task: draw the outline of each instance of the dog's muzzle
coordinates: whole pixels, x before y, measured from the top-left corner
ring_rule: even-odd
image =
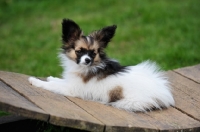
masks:
[[[84,65],[90,65],[92,61],[92,59],[87,55],[83,55],[80,59],[80,60],[79,64]]]

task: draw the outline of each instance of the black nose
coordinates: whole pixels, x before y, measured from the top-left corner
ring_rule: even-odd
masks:
[[[92,61],[88,58],[85,59],[86,64],[88,64]]]

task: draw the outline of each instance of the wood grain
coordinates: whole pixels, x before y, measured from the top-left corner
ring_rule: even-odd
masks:
[[[76,98],[68,97],[68,98],[87,111],[104,123],[106,126],[105,131],[115,131],[136,131],[134,132],[141,131],[168,131],[166,130],[175,131],[173,132],[178,131],[200,130],[200,122],[195,120],[187,115],[172,107],[168,109],[152,111],[153,112],[142,113],[138,113],[128,112],[121,110],[108,106],[103,105],[96,102],[88,101],[84,101],[80,99]]]
[[[182,76],[172,71],[169,71],[168,74],[169,77],[173,87],[173,93],[175,98],[176,106],[178,109],[186,113],[195,119],[199,121],[200,121],[200,88],[200,84],[197,83]]]
[[[66,98],[64,96],[53,93],[30,85],[28,81],[28,76],[20,74],[8,72],[2,72],[1,70],[0,75],[0,79],[7,83],[8,84],[19,93],[32,102],[42,109],[46,112],[49,113],[50,117],[49,122],[56,125],[64,126],[81,129],[85,130],[96,131],[103,131],[104,127],[104,124],[99,121],[79,107],[77,106]]]
[[[49,113],[48,115],[46,112],[39,108],[35,105],[22,96],[11,88],[5,84],[1,81],[0,82],[0,109],[5,111],[13,113],[19,116],[22,116],[34,119],[38,119],[40,120],[47,121],[49,117]]]
[[[138,114],[131,112],[129,113],[125,111],[114,108],[113,107],[104,105],[97,102],[87,101],[85,101],[81,99],[70,97],[68,97],[69,99],[78,105],[99,120],[105,124],[106,124],[105,132],[106,131],[114,131],[112,132],[119,131],[141,131],[158,131],[156,127],[154,127],[154,124],[150,124],[152,123],[148,121],[152,119],[142,113],[136,113]]]
[[[148,115],[154,119],[155,120],[151,120],[151,123],[155,125],[161,132],[168,131],[172,132],[183,131],[200,131],[200,122],[190,117],[185,114],[174,108],[170,108],[160,111],[153,111],[146,114]]]
[[[174,70],[176,72],[186,77],[191,79],[192,80],[196,81],[196,82],[200,83],[200,63],[199,65],[191,66],[183,68],[181,68]]]
[[[128,112],[121,110],[96,102],[88,101],[77,98],[69,97],[65,97],[61,95],[55,94],[49,91],[34,87],[29,84],[27,80],[29,76],[24,75],[15,73],[5,72],[0,71],[0,79],[3,81],[0,81],[0,107],[7,111],[17,114],[25,116],[31,118],[36,118],[41,120],[45,120],[49,117],[49,122],[56,125],[69,127],[92,131],[121,132],[121,131],[136,132],[140,131],[161,132],[192,131],[200,132],[200,84],[198,80],[200,73],[198,69],[200,65],[190,67],[167,72],[170,81],[172,86],[172,91],[176,102],[175,107],[170,107],[169,109],[157,110],[145,113],[138,113]],[[42,118],[44,114],[47,117]],[[189,75],[194,74],[196,75]]]

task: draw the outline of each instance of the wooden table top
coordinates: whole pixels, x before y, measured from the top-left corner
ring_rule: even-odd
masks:
[[[169,77],[173,87],[172,91],[174,96],[175,102],[175,107],[170,107],[169,109],[157,110],[144,113],[138,113],[128,112],[121,110],[95,102],[82,100],[82,99],[70,97],[67,97],[53,93],[43,89],[37,88],[29,84],[28,79],[28,75],[19,74],[10,72],[0,71],[0,110],[6,111],[17,115],[29,118],[34,119],[45,121],[55,125],[70,127],[84,130],[93,131],[101,131],[99,132],[108,131],[153,131],[157,132],[164,131],[200,131],[200,64],[193,66],[187,67],[169,71],[167,73]]]

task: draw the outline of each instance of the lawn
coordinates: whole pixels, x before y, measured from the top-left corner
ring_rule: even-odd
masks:
[[[75,0],[71,1],[63,0],[31,0],[0,0],[0,70],[16,72],[36,76],[60,76],[62,70],[59,65],[59,61],[57,55],[61,46],[61,23],[63,18],[68,18],[72,19],[78,23],[84,32],[85,34],[109,25],[115,24],[118,26],[115,37],[113,39],[106,50],[109,56],[118,60],[124,65],[134,65],[148,59],[155,61],[165,70],[168,70],[200,63],[200,0],[128,0],[124,1],[120,0],[103,0],[97,1],[87,0]]]

